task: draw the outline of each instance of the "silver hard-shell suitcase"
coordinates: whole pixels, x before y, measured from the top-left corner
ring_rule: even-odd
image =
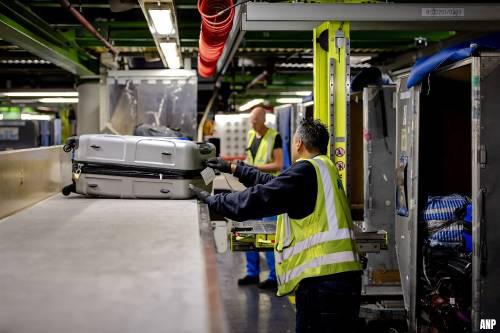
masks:
[[[101,197],[183,199],[193,197],[187,185],[192,184],[210,190],[204,183],[200,174],[206,160],[215,156],[215,146],[209,143],[198,143],[186,140],[171,138],[161,138],[130,136],[106,135],[83,135],[77,138],[71,138],[65,146],[65,151],[73,151],[73,183],[63,190],[63,194],[67,195],[72,192]]]

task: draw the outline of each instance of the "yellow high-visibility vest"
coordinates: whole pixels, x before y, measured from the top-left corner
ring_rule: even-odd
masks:
[[[292,292],[296,289],[300,281],[306,278],[321,276],[350,271],[362,270],[354,241],[350,208],[336,167],[327,156],[321,155],[307,161],[313,165],[316,171],[317,183],[317,197],[314,211],[307,217],[300,219],[290,219],[287,214],[279,215],[277,224],[275,254],[276,262],[276,272],[278,280],[278,295],[282,296]]]
[[[250,130],[248,133],[247,159],[246,157],[245,163],[256,166],[267,164],[274,162],[273,150],[276,137],[279,134],[276,130],[269,128],[261,139],[255,158],[251,153],[251,149],[254,138],[255,139],[256,133],[254,130]],[[270,174],[277,175],[279,174],[279,170],[275,172],[269,172]]]

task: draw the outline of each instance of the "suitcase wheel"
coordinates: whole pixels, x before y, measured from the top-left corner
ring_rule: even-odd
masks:
[[[76,191],[76,187],[74,183],[73,184],[65,186],[62,190],[62,194],[65,196],[67,196],[71,193]]]

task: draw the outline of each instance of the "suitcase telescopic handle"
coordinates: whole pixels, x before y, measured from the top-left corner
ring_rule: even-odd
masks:
[[[161,189],[160,192],[164,194],[166,194],[170,193],[170,190],[166,189]]]
[[[92,188],[96,188],[99,186],[96,184],[88,184],[88,187]]]
[[[173,153],[165,152],[160,153],[165,156],[171,156],[172,154]]]
[[[90,146],[91,148],[98,149],[101,147],[98,145],[93,144],[93,145]]]

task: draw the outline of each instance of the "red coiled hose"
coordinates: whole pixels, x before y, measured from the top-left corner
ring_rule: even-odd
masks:
[[[198,0],[198,9],[201,16],[202,22],[199,41],[198,70],[199,75],[203,77],[210,77],[214,75],[216,70],[217,62],[221,55],[225,45],[225,43],[232,28],[234,16],[234,11],[233,0],[205,0],[202,2]]]

